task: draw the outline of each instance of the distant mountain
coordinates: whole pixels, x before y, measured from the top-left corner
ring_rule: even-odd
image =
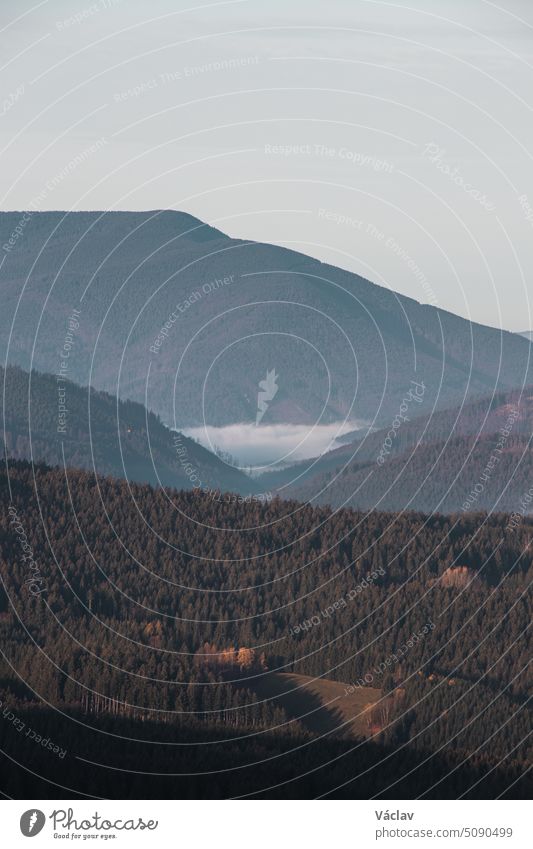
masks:
[[[533,342],[533,331],[532,330],[520,332],[517,334],[525,338],[531,342],[532,340]]]
[[[426,406],[450,407],[472,397],[533,382],[529,344],[516,334],[481,326],[378,286],[358,276],[281,247],[233,239],[189,215],[171,211],[146,212],[2,213],[0,219],[2,305],[0,331],[2,360],[55,374],[64,362],[65,375],[73,381],[141,402],[159,414],[165,423],[179,427],[255,422],[261,412],[261,424],[331,422],[346,418],[383,426],[394,416],[411,379],[424,382]],[[274,372],[275,380],[269,401],[259,397],[260,385]]]
[[[533,386],[523,391],[516,390],[481,399],[462,407],[414,418],[396,428],[390,427],[368,434],[350,444],[343,445],[315,460],[302,462],[288,469],[263,475],[258,482],[283,496],[325,505],[398,511],[409,509],[431,512],[453,513],[462,510],[479,510],[533,513],[533,495],[530,490],[533,479],[533,455],[531,443],[533,431]]]
[[[256,491],[255,485],[247,476],[228,465],[215,455],[181,433],[174,433],[164,426],[156,415],[134,402],[120,402],[104,392],[90,391],[67,381],[59,381],[53,376],[34,372],[30,375],[17,367],[8,367],[7,371],[0,368],[0,384],[3,390],[0,399],[1,432],[0,437],[9,457],[54,465],[93,469],[98,473],[139,482],[188,490],[198,487],[249,494]]]

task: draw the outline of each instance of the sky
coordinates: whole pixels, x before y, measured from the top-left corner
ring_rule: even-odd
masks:
[[[0,4],[1,86],[0,121],[0,209],[177,209],[186,211],[234,236],[285,245],[360,274],[398,292],[489,325],[519,332],[533,327],[530,299],[533,267],[533,5],[530,1],[442,0],[379,2],[372,0],[232,0],[218,3],[187,0],[25,0]]]

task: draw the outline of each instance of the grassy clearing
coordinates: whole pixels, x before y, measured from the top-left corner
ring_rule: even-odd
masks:
[[[373,688],[358,688],[348,694],[344,693],[348,685],[329,679],[315,679],[311,677],[292,673],[269,673],[255,684],[254,688],[260,698],[271,700],[283,707],[291,718],[298,719],[307,730],[315,734],[335,733],[345,736],[362,736],[368,733],[367,721],[369,709],[380,699],[381,690]]]

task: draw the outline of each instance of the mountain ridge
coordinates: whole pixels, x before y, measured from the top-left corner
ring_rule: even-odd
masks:
[[[70,362],[70,379],[150,406],[168,425],[179,428],[199,426],[204,420],[216,426],[255,420],[258,383],[272,367],[280,374],[279,393],[270,405],[265,423],[335,422],[349,416],[383,425],[394,415],[411,378],[425,381],[429,400],[441,408],[454,406],[465,397],[479,397],[495,389],[509,389],[533,381],[530,347],[519,335],[473,323],[452,313],[399,294],[357,275],[284,247],[232,238],[186,213],[165,210],[152,212],[34,213],[5,258],[2,269],[5,310],[0,318],[0,334],[7,341],[16,312],[9,348],[4,343],[3,359],[22,367],[55,374],[58,366],[58,347],[72,307],[80,308],[81,317]],[[17,213],[1,213],[0,244],[6,245],[17,224]]]

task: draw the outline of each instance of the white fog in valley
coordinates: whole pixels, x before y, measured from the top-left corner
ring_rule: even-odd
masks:
[[[361,421],[344,421],[329,424],[312,426],[291,424],[257,425],[249,423],[239,423],[221,427],[209,426],[187,429],[183,431],[185,435],[194,439],[211,451],[217,450],[233,456],[241,468],[257,473],[287,465],[306,459],[316,457],[338,446],[336,439],[349,432],[366,429],[365,423]]]

